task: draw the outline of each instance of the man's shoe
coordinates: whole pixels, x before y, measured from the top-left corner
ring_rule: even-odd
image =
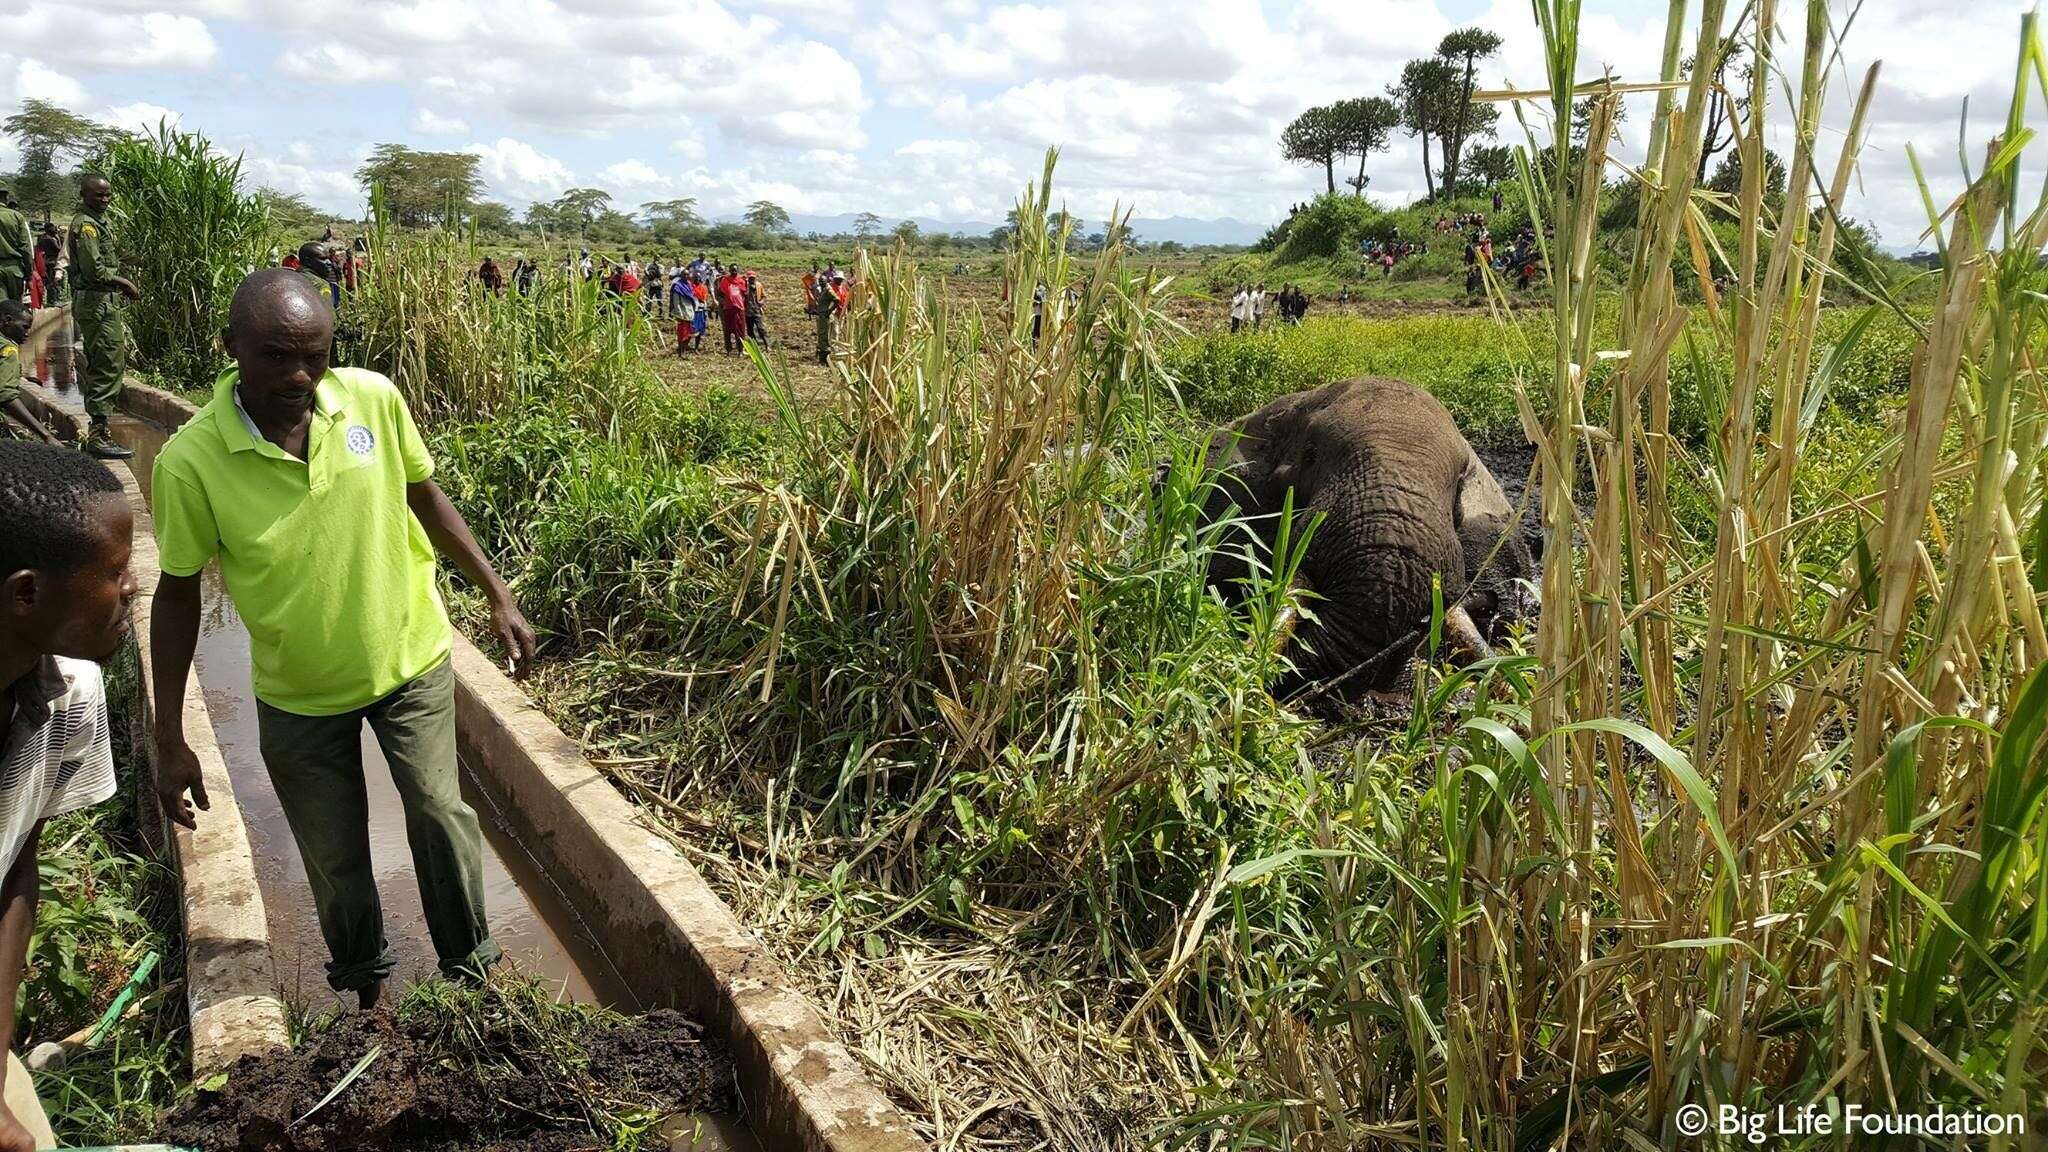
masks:
[[[104,426],[95,425],[80,448],[87,454],[102,460],[125,460],[133,457],[134,452],[113,440],[106,430]]]
[[[376,1008],[380,1001],[384,990],[384,980],[380,980],[357,991],[359,1010],[368,1011]]]

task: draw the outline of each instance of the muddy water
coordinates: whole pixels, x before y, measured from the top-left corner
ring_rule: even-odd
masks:
[[[207,708],[247,826],[267,910],[274,958],[285,996],[317,1004],[324,992],[327,954],[315,915],[305,870],[260,754],[246,630],[211,566],[204,575],[201,634],[194,660]],[[465,797],[478,812],[485,831],[484,874],[488,914],[493,934],[510,959],[527,971],[562,985],[571,998],[632,1010],[641,1007],[570,908],[560,899],[534,860],[506,830],[494,803],[465,765],[462,783]],[[361,742],[370,811],[370,839],[387,934],[398,959],[398,976],[405,980],[424,978],[436,972],[436,959],[428,936],[399,797],[384,758],[366,724]],[[121,416],[110,423],[114,436],[137,452],[130,465],[145,491],[164,432],[145,422]]]

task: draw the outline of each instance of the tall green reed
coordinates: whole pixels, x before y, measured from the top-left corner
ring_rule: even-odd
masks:
[[[181,388],[208,387],[227,359],[220,341],[233,289],[249,271],[265,263],[270,241],[270,218],[258,199],[241,190],[241,159],[219,155],[203,135],[179,130],[165,123],[149,134],[115,136],[95,163],[117,189],[113,208],[127,273],[142,291],[142,299],[131,306],[129,326],[144,366]]]
[[[633,427],[657,379],[639,351],[647,326],[637,299],[608,298],[598,283],[562,273],[547,250],[534,253],[544,272],[533,294],[487,292],[473,274],[482,257],[473,231],[443,228],[399,229],[380,190],[373,190],[370,252],[359,274],[359,290],[345,299],[341,317],[348,359],[389,375],[424,418],[474,420],[532,400],[549,404],[593,428],[621,433]]]

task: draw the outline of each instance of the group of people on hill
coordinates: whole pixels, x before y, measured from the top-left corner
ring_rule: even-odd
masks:
[[[1409,241],[1398,238],[1391,240],[1368,239],[1361,241],[1361,259],[1367,271],[1375,267],[1379,268],[1383,279],[1390,279],[1394,268],[1401,260],[1428,253],[1427,241]]]
[[[1526,291],[1532,288],[1541,270],[1541,252],[1534,231],[1526,227],[1519,231],[1512,243],[1505,249],[1497,250],[1491,231],[1482,227],[1469,236],[1464,251],[1465,289],[1468,296],[1476,296],[1484,290],[1483,269],[1490,269],[1501,277],[1512,277],[1516,290]]]
[[[1311,300],[1307,293],[1292,283],[1287,283],[1276,293],[1268,291],[1263,284],[1241,285],[1231,297],[1229,308],[1230,331],[1234,333],[1246,328],[1259,331],[1268,312],[1277,312],[1281,321],[1289,324],[1298,323],[1305,317]]]

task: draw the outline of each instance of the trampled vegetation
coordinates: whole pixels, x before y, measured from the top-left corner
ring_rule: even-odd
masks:
[[[780,953],[875,1075],[935,1138],[1088,1149],[1220,1139],[1265,1148],[1663,1146],[1679,1105],[2035,1108],[2041,1096],[2046,672],[2048,394],[2038,373],[2048,209],[2024,192],[2019,144],[2048,74],[2034,21],[2023,25],[2010,123],[1954,205],[1929,205],[1945,252],[1918,308],[1843,271],[1839,217],[1870,89],[1848,94],[1857,119],[1819,130],[1831,43],[1818,13],[1800,55],[1783,56],[1769,8],[1746,15],[1741,39],[1758,60],[1734,147],[1747,160],[1733,192],[1702,189],[1695,174],[1707,113],[1719,35],[1672,41],[1621,254],[1611,253],[1613,87],[1575,76],[1577,4],[1545,0],[1551,93],[1521,102],[1537,134],[1520,156],[1551,285],[1540,301],[1491,293],[1495,315],[1318,322],[1254,337],[1182,337],[1161,314],[1168,290],[1116,240],[1079,259],[1047,223],[1050,181],[1027,192],[1004,273],[1012,302],[1052,285],[1038,337],[1026,308],[966,308],[902,255],[869,261],[825,404],[798,406],[771,355],[756,368],[783,403],[765,426],[729,396],[677,396],[647,368],[645,321],[584,284],[548,283],[534,299],[466,291],[463,236],[384,228],[350,317],[350,355],[397,378],[429,425],[447,486],[551,639],[534,691]],[[1273,698],[1282,614],[1303,607],[1285,579],[1305,523],[1240,608],[1209,594],[1198,446],[1206,427],[1282,393],[1359,371],[1412,377],[1442,395],[1476,435],[1533,441],[1546,535],[1540,621],[1500,656],[1463,669],[1420,667],[1406,718],[1353,723]],[[1779,75],[1795,99],[1787,196],[1768,194],[1764,120]]]

